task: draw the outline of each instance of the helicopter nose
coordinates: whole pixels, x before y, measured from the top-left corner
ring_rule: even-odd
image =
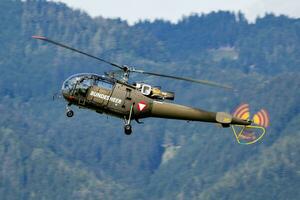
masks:
[[[69,90],[62,88],[61,91],[62,96],[66,99],[70,96],[70,94]]]
[[[70,90],[68,90],[62,89],[61,91],[62,95],[66,101],[67,100],[69,102],[75,99],[75,97],[71,95],[71,94]]]
[[[61,90],[62,96],[68,101],[72,99],[71,94],[71,88],[68,82],[68,80],[66,80],[63,84]]]
[[[63,97],[67,99],[70,95],[70,94],[69,90],[63,89],[61,91]]]

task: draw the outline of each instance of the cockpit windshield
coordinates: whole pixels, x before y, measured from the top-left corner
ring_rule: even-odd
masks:
[[[96,86],[110,90],[113,88],[114,82],[106,77],[100,76],[96,74],[77,74],[72,76],[65,80],[62,86],[62,90],[63,94],[67,94],[70,95],[74,93],[75,95],[78,94],[84,96],[85,96],[88,89],[92,86]]]

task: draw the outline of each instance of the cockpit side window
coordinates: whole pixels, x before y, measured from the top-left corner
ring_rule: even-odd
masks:
[[[95,74],[77,74],[70,77],[66,80],[64,82],[62,86],[62,90],[63,94],[74,95],[74,96],[78,95],[84,97],[86,96],[89,88],[93,86],[96,86],[104,89],[111,90],[112,90],[113,86],[114,86],[114,82],[105,79],[105,77],[102,77]]]
[[[94,80],[90,79],[85,79],[78,85],[82,88],[87,89],[91,86],[93,85]]]
[[[76,88],[76,92],[80,95],[85,97],[88,89],[90,87],[93,85],[94,80],[89,78],[84,78],[80,80],[78,80]]]

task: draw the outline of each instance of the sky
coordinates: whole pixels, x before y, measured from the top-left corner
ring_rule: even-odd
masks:
[[[208,13],[212,11],[223,10],[237,11],[242,11],[250,22],[254,22],[257,16],[264,16],[264,14],[272,12],[276,14],[276,15],[283,14],[293,17],[300,18],[300,0],[51,0],[49,1],[63,2],[67,4],[68,6],[85,11],[93,17],[100,16],[108,18],[117,18],[119,17],[129,22],[129,24],[133,24],[138,21],[147,19],[151,21],[155,19],[164,19],[175,23],[183,17],[181,16],[187,16],[193,13]]]

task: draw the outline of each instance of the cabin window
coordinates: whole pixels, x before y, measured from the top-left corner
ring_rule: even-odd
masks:
[[[111,90],[113,88],[113,84],[102,80],[97,80],[96,82],[96,86],[106,89]]]

